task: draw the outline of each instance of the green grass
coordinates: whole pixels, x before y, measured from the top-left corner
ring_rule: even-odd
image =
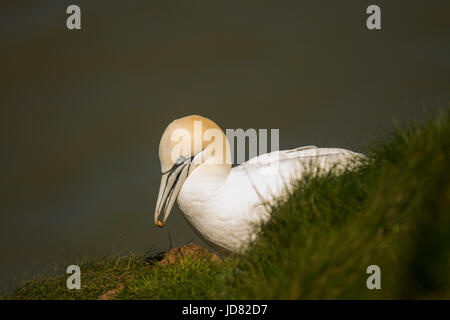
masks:
[[[320,177],[309,177],[302,181],[287,201],[274,210],[272,220],[262,228],[260,236],[245,256],[229,256],[219,264],[203,259],[187,259],[185,263],[166,266],[144,264],[142,257],[129,257],[104,259],[82,266],[82,290],[70,291],[65,288],[66,274],[55,278],[38,280],[16,289],[5,298],[15,299],[95,299],[103,293],[123,284],[116,297],[122,299],[378,299],[450,298],[450,112],[443,112],[439,116],[424,123],[412,123],[396,129],[383,140],[373,144],[367,153],[369,161],[357,171],[348,171],[338,176],[331,174]],[[366,267],[373,264],[381,266],[381,290],[368,290]]]

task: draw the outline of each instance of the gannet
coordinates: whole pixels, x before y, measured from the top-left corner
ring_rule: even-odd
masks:
[[[276,151],[258,156],[232,168],[231,164],[230,145],[222,129],[212,120],[196,115],[192,115],[175,120],[168,125],[161,138],[159,148],[159,157],[161,165],[161,182],[154,217],[156,226],[163,227],[176,199],[180,209],[193,228],[208,242],[223,252],[243,253],[247,248],[248,244],[257,237],[257,227],[270,219],[271,206],[278,201],[286,199],[296,182],[313,166],[318,169],[317,172],[327,172],[336,168],[343,168],[362,155],[348,150],[336,148],[320,148],[309,146],[288,150]]]

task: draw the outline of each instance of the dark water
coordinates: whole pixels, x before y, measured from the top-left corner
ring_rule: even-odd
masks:
[[[158,143],[165,126],[176,117],[195,113],[209,117],[225,128],[280,128],[280,148],[289,148],[310,144],[348,148],[362,151],[368,143],[391,128],[393,119],[422,118],[423,105],[432,111],[450,102],[450,1],[375,1],[382,8],[382,31],[368,31],[365,26],[365,9],[373,1],[244,1],[93,1],[76,1],[82,11],[82,31],[66,30],[66,8],[73,1],[2,1],[0,8],[0,75],[1,148],[0,284],[5,285],[13,276],[23,280],[26,273],[41,271],[63,261],[60,249],[67,247],[72,259],[85,256],[95,249],[109,252],[118,236],[117,249],[142,253],[155,241],[157,247],[168,247],[168,229],[176,246],[196,238],[177,209],[171,214],[166,229],[160,230],[153,225],[153,212],[159,180]]]

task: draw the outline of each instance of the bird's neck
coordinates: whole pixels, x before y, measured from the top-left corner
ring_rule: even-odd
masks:
[[[177,199],[177,203],[187,220],[199,231],[203,234],[205,228],[215,228],[211,223],[215,220],[214,216],[218,213],[217,206],[222,195],[222,188],[229,174],[230,169],[223,165],[200,165],[188,176],[181,189]]]
[[[213,200],[217,197],[221,187],[226,180],[229,174],[231,165],[203,164],[195,168],[195,169],[187,178],[183,185],[178,198],[182,207],[188,207],[190,212],[196,209],[195,203],[203,204],[196,211],[207,208],[207,203],[211,204]],[[187,215],[196,213],[182,211]]]

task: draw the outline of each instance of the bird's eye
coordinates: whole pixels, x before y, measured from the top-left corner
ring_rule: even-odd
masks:
[[[179,165],[185,162],[186,158],[182,156],[181,156],[176,160],[175,164],[178,165]]]

